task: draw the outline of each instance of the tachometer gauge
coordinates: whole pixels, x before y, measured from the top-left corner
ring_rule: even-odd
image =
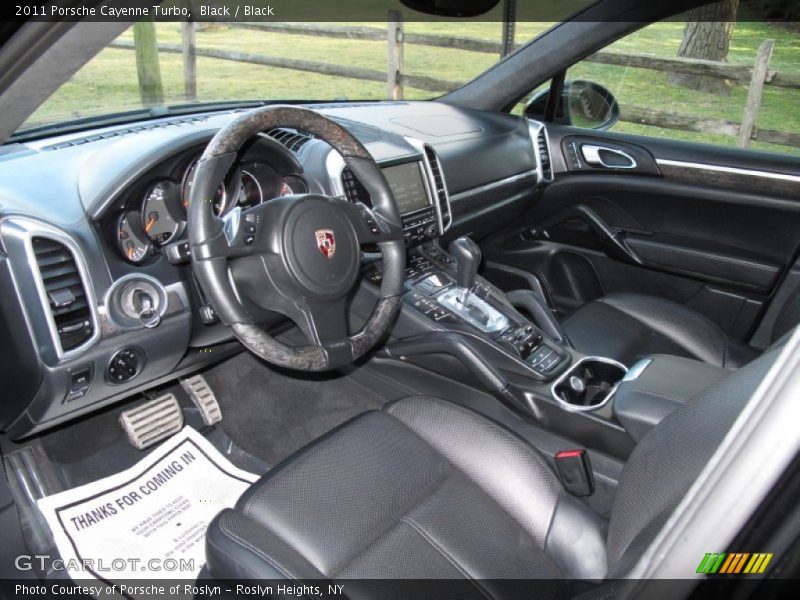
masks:
[[[130,262],[138,264],[143,262],[149,257],[153,250],[150,240],[144,232],[143,229],[140,215],[136,212],[129,212],[122,215],[119,220],[117,228],[117,242],[119,249],[124,257]]]
[[[177,206],[179,202],[179,191],[177,185],[170,181],[162,181],[150,188],[144,200],[141,218],[145,232],[153,244],[160,247],[172,240],[182,229],[183,223],[180,217],[176,218]]]
[[[283,179],[279,193],[279,196],[285,196],[294,195],[294,191],[289,182]]]
[[[193,182],[199,161],[195,161],[187,171],[184,177],[182,189],[183,197],[183,207],[188,208],[189,203],[191,196]],[[224,183],[222,183],[216,192],[213,200],[214,204],[215,214],[219,216],[227,210],[228,206],[228,192]]]
[[[307,185],[303,179],[294,175],[287,175],[282,178],[279,196],[283,196],[299,194],[304,194],[308,192]]]

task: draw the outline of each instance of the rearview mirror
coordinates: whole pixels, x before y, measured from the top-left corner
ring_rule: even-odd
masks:
[[[578,127],[594,129],[608,129],[619,121],[619,106],[611,92],[601,85],[588,81],[576,80],[565,82],[562,94],[556,107],[554,122]],[[536,94],[527,104],[524,111],[525,116],[534,119],[540,120],[544,119],[550,93],[549,89]]]
[[[473,17],[482,15],[489,12],[498,4],[499,0],[399,0],[402,4],[411,9],[417,11],[427,14],[450,17]]]

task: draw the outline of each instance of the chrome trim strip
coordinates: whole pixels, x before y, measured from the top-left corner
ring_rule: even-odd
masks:
[[[702,163],[689,162],[666,159],[656,159],[656,163],[659,165],[671,166],[702,170],[713,171],[779,180],[800,183],[800,176],[769,172],[753,169],[747,169]]]
[[[339,198],[346,199],[346,196],[342,179],[342,174],[345,167],[345,162],[342,156],[336,151],[331,149],[326,156],[325,167],[333,196]]]
[[[59,361],[79,356],[101,337],[101,329],[98,314],[97,300],[92,280],[82,252],[75,240],[65,232],[51,225],[26,217],[11,216],[3,220],[3,224],[17,226],[12,230],[3,231],[4,236],[16,236],[24,245],[28,268],[32,274],[43,313],[47,321],[47,326],[56,356]],[[92,336],[75,348],[67,351],[63,350],[50,304],[46,294],[44,284],[32,245],[32,240],[35,236],[51,240],[64,245],[72,255],[82,282],[93,328]],[[13,261],[15,257],[9,253],[9,258]],[[24,307],[27,313],[29,307]]]
[[[436,154],[432,147],[413,137],[404,136],[405,140],[420,153],[425,177],[427,181],[428,192],[432,200],[436,212],[440,235],[447,231],[452,224],[452,209],[450,203],[450,198],[444,174],[438,154],[436,156],[439,163],[439,168],[443,183],[445,196],[448,208],[449,219],[446,227],[443,218],[434,175],[425,150],[426,146],[430,148]]]
[[[631,367],[623,378],[622,381],[626,382],[635,381],[645,370],[653,361],[648,358],[646,359],[642,359],[638,361]]]
[[[452,200],[458,200],[476,194],[482,193],[532,177],[538,180],[538,172],[535,170],[525,172],[515,175],[480,186],[463,191],[453,195],[449,198]]]
[[[603,357],[587,356],[575,363],[558,378],[550,387],[551,394],[564,409],[570,412],[585,412],[597,410],[604,407],[613,397],[628,371],[627,367],[615,360]],[[597,404],[589,406],[582,406],[571,404],[559,396],[556,392],[556,387],[560,384],[582,364],[589,361],[599,362],[616,366],[622,369],[624,373],[623,378],[612,387],[601,402]]]

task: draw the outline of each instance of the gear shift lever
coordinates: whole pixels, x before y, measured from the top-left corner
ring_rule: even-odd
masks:
[[[466,304],[470,291],[474,284],[478,267],[481,261],[482,254],[480,249],[477,244],[468,237],[463,236],[453,241],[449,246],[449,252],[454,257],[456,265],[456,283],[460,290],[459,300],[462,304]]]

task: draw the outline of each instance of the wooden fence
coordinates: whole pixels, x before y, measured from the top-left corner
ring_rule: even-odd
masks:
[[[387,42],[387,67],[385,71],[345,65],[198,47],[196,43],[196,24],[183,23],[182,44],[158,44],[159,52],[183,54],[186,99],[196,99],[197,58],[201,57],[247,63],[375,82],[386,82],[388,99],[403,99],[405,87],[434,92],[446,92],[461,86],[461,82],[405,73],[404,46],[410,44],[494,54],[501,57],[513,49],[513,30],[504,29],[502,41],[405,32],[401,13],[390,10],[386,28],[362,26],[325,26],[295,23],[228,23],[229,28],[253,30],[271,33],[354,40]],[[800,75],[779,72],[769,67],[774,47],[774,40],[764,40],[751,65],[682,58],[664,58],[647,55],[600,51],[586,58],[587,62],[731,80],[748,87],[748,93],[741,122],[676,113],[663,110],[630,105],[621,106],[620,120],[643,125],[736,137],[740,147],[747,147],[753,141],[800,147],[800,133],[760,129],[756,125],[765,86],[800,89]],[[136,43],[118,39],[111,47],[136,50]]]

